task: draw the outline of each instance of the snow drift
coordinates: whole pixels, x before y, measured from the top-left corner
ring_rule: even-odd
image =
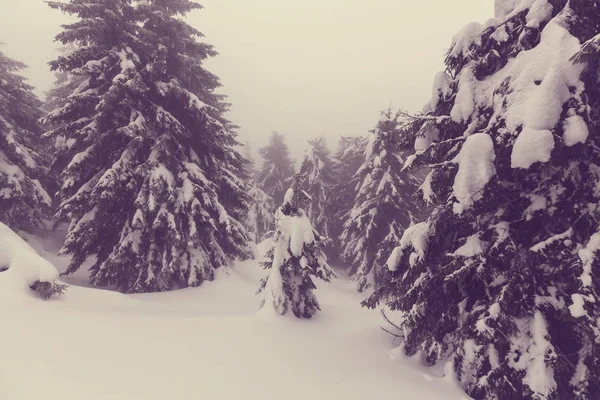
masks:
[[[57,279],[58,273],[54,266],[40,255],[20,237],[7,226],[0,222],[0,272],[0,297],[3,300],[10,298],[12,293],[21,292],[26,293],[31,285],[37,282],[52,282]]]

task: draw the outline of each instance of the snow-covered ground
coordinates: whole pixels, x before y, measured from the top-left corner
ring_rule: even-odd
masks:
[[[260,279],[264,274],[255,261],[247,261],[218,274],[216,281],[204,284],[199,288],[157,294],[129,295],[72,285],[83,280],[81,276],[65,280],[72,284],[63,297],[44,302],[32,296],[24,296],[18,301],[0,305],[0,313],[4,322],[0,330],[0,400],[28,400],[40,398],[67,400],[155,400],[204,398],[221,399],[362,399],[366,398],[426,400],[467,398],[450,380],[438,378],[432,369],[426,369],[413,360],[391,357],[392,339],[380,329],[383,323],[379,313],[360,308],[361,295],[356,293],[353,282],[342,278],[329,284],[321,284],[317,294],[323,310],[312,320],[302,320],[259,313],[260,297],[255,295]],[[51,255],[56,249],[51,241],[43,243],[30,242],[60,269],[64,269],[65,260]]]

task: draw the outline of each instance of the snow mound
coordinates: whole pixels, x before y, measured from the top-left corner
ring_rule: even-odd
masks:
[[[0,270],[4,271],[0,273],[0,294],[6,294],[26,290],[37,281],[44,282],[51,282],[58,278],[58,273],[54,266],[48,261],[43,258],[28,244],[20,237],[3,223],[0,223]]]

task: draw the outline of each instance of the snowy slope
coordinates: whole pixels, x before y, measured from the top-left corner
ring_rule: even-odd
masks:
[[[457,399],[466,398],[454,384],[432,377],[432,372],[406,359],[394,360],[390,358],[391,338],[380,329],[382,322],[378,313],[360,308],[361,295],[356,293],[352,282],[342,279],[320,288],[318,294],[323,310],[315,319],[299,320],[292,317],[269,317],[256,314],[261,298],[255,295],[259,280],[264,274],[255,261],[247,261],[219,274],[215,282],[205,283],[199,288],[164,293],[127,296],[109,291],[71,286],[63,297],[44,302],[36,299],[8,307],[0,302],[0,315],[11,324],[4,324],[0,332],[0,399],[27,400],[38,398],[69,400],[160,400],[204,397],[218,399],[364,399],[374,395],[381,399]]]

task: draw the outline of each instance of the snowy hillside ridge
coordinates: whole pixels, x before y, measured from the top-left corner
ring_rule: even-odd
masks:
[[[5,225],[0,222],[0,272],[0,295],[7,295],[13,292],[27,292],[30,288],[42,283],[54,284],[58,277],[58,273],[55,267],[49,262],[40,256],[35,250],[13,231]]]

